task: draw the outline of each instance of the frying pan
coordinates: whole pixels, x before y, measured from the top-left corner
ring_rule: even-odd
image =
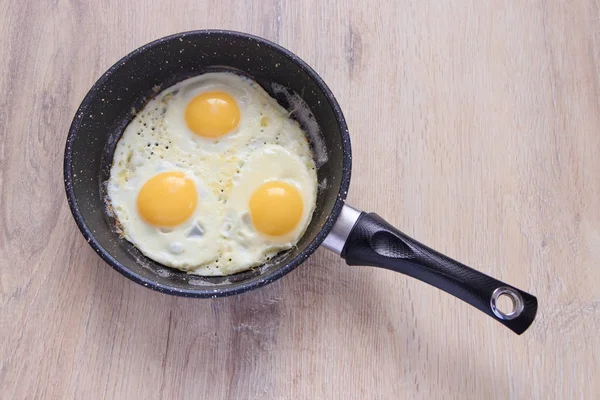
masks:
[[[468,267],[427,247],[399,231],[376,214],[361,212],[345,204],[351,173],[351,150],[349,133],[341,110],[331,91],[313,69],[291,52],[262,38],[239,32],[216,30],[204,30],[180,33],[160,39],[138,48],[113,65],[92,87],[81,104],[73,120],[67,139],[64,158],[64,179],[68,202],[77,225],[92,248],[112,267],[135,282],[167,294],[191,297],[217,297],[237,294],[263,286],[285,275],[303,262],[321,245],[339,254],[348,264],[382,267],[414,277],[459,298],[477,308],[520,335],[534,322],[538,302],[534,296]],[[200,277],[167,268],[147,258],[117,232],[114,218],[107,212],[105,183],[108,179],[114,149],[124,129],[139,109],[158,92],[185,78],[211,71],[230,71],[248,76],[255,80],[297,119],[301,125],[318,124],[326,154],[318,170],[319,189],[316,208],[309,226],[297,245],[257,268],[227,277]],[[500,310],[498,303],[500,296],[507,296],[514,304],[511,312]],[[312,112],[299,114],[291,107],[295,100],[304,102]]]

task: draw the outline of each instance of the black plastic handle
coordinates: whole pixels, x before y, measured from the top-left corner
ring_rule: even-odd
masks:
[[[349,235],[341,255],[349,265],[365,265],[385,268],[408,275],[434,286],[474,306],[518,334],[522,333],[533,323],[537,310],[537,301],[536,297],[488,276],[435,251],[404,234],[374,213],[367,214],[363,212],[360,216]],[[507,295],[512,299],[514,310],[506,315],[496,307],[496,300],[501,295]]]

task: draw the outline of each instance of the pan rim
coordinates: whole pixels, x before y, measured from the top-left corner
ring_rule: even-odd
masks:
[[[101,258],[114,269],[132,281],[159,292],[183,297],[206,298],[223,297],[237,294],[264,286],[280,278],[296,268],[315,252],[332,229],[344,205],[350,183],[352,159],[350,138],[348,128],[340,106],[329,88],[316,71],[296,55],[282,46],[261,37],[246,33],[232,30],[209,29],[180,32],[154,40],[133,50],[115,63],[94,83],[85,96],[76,112],[68,132],[64,153],[63,169],[65,189],[68,203],[75,222],[88,243]],[[72,144],[80,129],[83,113],[92,102],[96,94],[109,77],[123,64],[131,58],[166,42],[190,36],[221,35],[254,41],[271,48],[288,58],[313,80],[323,93],[333,111],[340,130],[343,156],[340,187],[332,211],[327,217],[325,223],[314,239],[295,257],[279,268],[259,277],[232,287],[219,287],[202,286],[192,289],[175,288],[145,277],[128,268],[111,255],[95,238],[93,233],[86,223],[81,212],[73,189],[72,166]]]

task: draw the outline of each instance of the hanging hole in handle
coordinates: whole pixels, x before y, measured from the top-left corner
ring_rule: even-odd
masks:
[[[511,320],[518,317],[522,312],[524,308],[524,303],[520,293],[509,287],[498,287],[493,293],[490,301],[490,305],[493,312],[497,317],[503,320]],[[509,300],[508,305],[506,300]]]

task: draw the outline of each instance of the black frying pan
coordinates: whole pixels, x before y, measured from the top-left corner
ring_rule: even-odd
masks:
[[[76,222],[84,236],[97,253],[116,270],[136,282],[164,293],[190,297],[216,297],[236,294],[260,287],[281,277],[306,260],[321,244],[344,257],[349,265],[372,265],[407,274],[439,288],[461,299],[484,312],[518,334],[524,332],[533,322],[537,309],[537,301],[534,296],[485,275],[432,250],[400,232],[377,215],[363,213],[345,205],[351,170],[351,150],[348,130],[340,108],[333,95],[320,77],[308,65],[286,49],[261,38],[242,33],[226,31],[193,31],[162,38],[137,49],[116,63],[90,89],[72,122],[65,149],[64,175],[67,198]],[[158,91],[188,77],[215,70],[229,70],[249,76],[287,108],[290,96],[299,95],[308,105],[320,127],[327,150],[328,161],[318,169],[318,178],[322,185],[317,197],[317,206],[308,228],[296,247],[279,255],[261,267],[227,277],[199,277],[170,269],[148,259],[116,232],[115,222],[105,211],[105,189],[103,183],[108,179],[114,148],[124,129],[133,117],[132,108],[139,109]],[[495,305],[501,295],[507,295],[514,303],[512,312],[503,312]],[[288,91],[274,90],[274,83],[285,87]],[[295,115],[301,124],[306,124],[302,116]]]

